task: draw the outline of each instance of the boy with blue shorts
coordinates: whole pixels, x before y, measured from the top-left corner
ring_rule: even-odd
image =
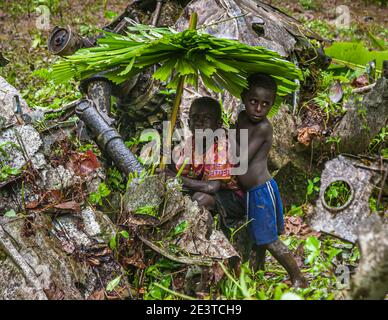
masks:
[[[273,78],[265,74],[257,73],[248,77],[249,88],[242,93],[242,99],[246,109],[239,114],[237,125],[237,140],[241,139],[239,133],[241,129],[247,129],[248,135],[248,150],[244,154],[240,154],[240,158],[247,157],[248,168],[245,174],[237,176],[240,185],[245,192],[245,200],[251,234],[255,243],[256,257],[259,269],[264,269],[265,255],[267,249],[287,271],[294,286],[299,287],[307,287],[308,283],[300,271],[294,258],[286,246],[278,239],[278,235],[284,232],[283,209],[278,187],[268,170],[267,163],[268,155],[272,145],[273,132],[272,125],[266,117],[275,101],[277,89],[277,85]]]

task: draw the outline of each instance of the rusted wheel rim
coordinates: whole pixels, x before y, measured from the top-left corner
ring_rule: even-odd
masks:
[[[340,179],[332,181],[328,184],[323,192],[322,201],[322,203],[325,208],[326,209],[332,212],[339,212],[345,209],[353,202],[354,198],[354,189],[352,185],[348,180],[344,179]],[[350,194],[349,198],[342,206],[338,207],[333,207],[328,205],[325,199],[325,194],[329,186],[336,182],[342,182],[346,183],[350,190]]]

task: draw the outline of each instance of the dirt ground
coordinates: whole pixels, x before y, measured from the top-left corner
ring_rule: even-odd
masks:
[[[386,26],[388,26],[388,7],[382,7],[377,4],[368,4],[368,1],[362,0],[337,0],[315,1],[317,4],[316,10],[306,10],[301,4],[303,1],[291,0],[286,2],[281,0],[269,0],[268,3],[281,8],[286,8],[288,13],[295,13],[297,16],[306,15],[311,19],[323,19],[329,21],[336,19],[336,7],[343,5],[349,6],[351,20],[362,21],[366,19],[374,23]],[[306,2],[315,2],[313,1],[305,1]]]

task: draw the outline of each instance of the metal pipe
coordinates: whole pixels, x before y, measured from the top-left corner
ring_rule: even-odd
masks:
[[[90,99],[94,102],[96,106],[98,111],[105,113],[106,115],[110,115],[111,93],[111,85],[109,81],[105,79],[96,79],[90,78],[87,87],[87,94]]]
[[[95,107],[94,102],[90,100],[81,100],[75,111],[79,119],[83,121],[88,129],[88,131],[102,151],[111,158],[118,169],[127,176],[132,172],[136,172],[140,173],[143,169],[142,165],[138,161],[132,152],[125,145],[121,136],[114,128],[110,126],[106,120],[98,111]]]
[[[68,26],[67,28],[63,28],[56,26],[51,32],[49,36],[48,43],[48,50],[52,53],[56,55],[62,56],[66,56],[74,54],[78,50],[85,47],[94,47],[96,40],[82,37],[76,33]]]

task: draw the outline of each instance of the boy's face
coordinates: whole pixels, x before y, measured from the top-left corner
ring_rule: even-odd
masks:
[[[194,135],[196,129],[201,129],[203,130],[210,129],[214,131],[219,128],[220,118],[219,120],[217,114],[211,107],[204,105],[195,105],[191,107],[189,117],[189,123],[190,129]]]
[[[253,123],[259,122],[265,118],[269,112],[275,101],[276,95],[274,91],[269,89],[257,86],[254,86],[242,96],[243,102],[245,106],[247,116]]]

